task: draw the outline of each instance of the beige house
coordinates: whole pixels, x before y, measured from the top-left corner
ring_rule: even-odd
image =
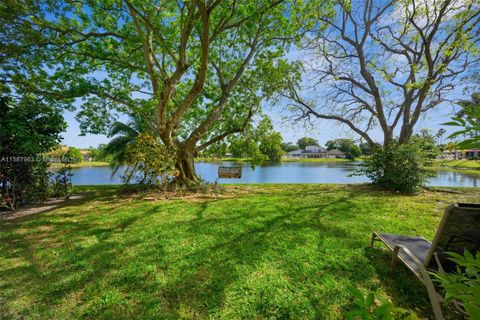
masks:
[[[437,159],[450,160],[471,159],[475,159],[480,158],[480,149],[468,149],[464,150],[454,150],[456,151],[444,150],[441,154],[437,156]]]

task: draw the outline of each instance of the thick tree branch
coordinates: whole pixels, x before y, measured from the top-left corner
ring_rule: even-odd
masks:
[[[249,52],[240,66],[237,70],[233,78],[229,81],[225,87],[219,100],[216,107],[212,110],[205,120],[190,134],[186,141],[187,146],[194,147],[197,142],[211,127],[221,114],[227,103],[231,92],[240,79],[254,55],[257,49],[261,27],[259,27],[253,41]]]
[[[226,137],[235,133],[239,133],[244,132],[253,115],[253,109],[251,106],[248,113],[243,122],[242,126],[230,129],[212,138],[206,142],[196,147],[196,152],[200,151],[213,144],[217,142],[223,141]]]
[[[200,65],[193,85],[181,103],[174,112],[167,127],[170,132],[178,123],[183,115],[188,109],[192,103],[198,96],[201,92],[204,86],[207,71],[208,63],[209,48],[210,44],[209,40],[210,28],[210,18],[206,7],[204,1],[197,1],[196,3],[200,13],[202,28],[202,33],[200,39],[201,52],[200,61]]]

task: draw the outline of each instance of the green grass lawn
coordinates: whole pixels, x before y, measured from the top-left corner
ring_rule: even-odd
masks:
[[[427,292],[419,281],[402,266],[395,277],[389,274],[390,255],[382,247],[368,248],[371,231],[378,230],[424,236],[431,239],[440,220],[443,208],[453,201],[480,201],[480,190],[464,189],[464,195],[427,191],[415,197],[381,192],[362,185],[266,185],[260,186],[227,186],[225,193],[218,198],[202,197],[171,200],[151,200],[122,196],[115,186],[77,188],[87,196],[60,208],[23,218],[0,222],[0,319],[7,319],[204,319],[342,319],[344,313],[352,307],[352,299],[347,288],[353,286],[365,291],[378,290],[380,296],[390,297],[395,304],[414,309],[424,318],[432,318]]]
[[[436,172],[440,171],[457,172],[457,173],[469,175],[476,176],[480,175],[480,170],[478,169],[467,169],[463,168],[447,167],[426,167],[427,170]]]
[[[439,170],[452,171],[466,174],[475,175],[480,175],[480,161],[476,160],[445,160],[437,159],[433,161],[432,166],[426,169],[433,170]]]
[[[478,160],[445,160],[437,159],[439,160],[434,160],[434,165],[439,166],[446,167],[459,168],[476,169],[480,169],[480,161]]]
[[[92,167],[109,166],[109,162],[97,161],[81,161],[83,162],[73,163],[69,165],[73,168],[89,167]],[[61,163],[52,163],[49,165],[53,168],[57,168],[62,167],[65,165]]]

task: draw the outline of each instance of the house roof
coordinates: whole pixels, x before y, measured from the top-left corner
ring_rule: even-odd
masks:
[[[342,155],[343,155],[345,154],[341,151],[336,149],[331,150],[327,151],[327,154]]]
[[[304,151],[302,149],[298,149],[298,150],[291,151],[286,154],[300,154]]]
[[[310,146],[306,146],[304,152],[309,153],[316,152],[320,152],[322,153],[326,151],[323,147],[312,145],[308,145]]]
[[[323,147],[315,145],[309,145],[304,148],[306,149],[324,149]]]

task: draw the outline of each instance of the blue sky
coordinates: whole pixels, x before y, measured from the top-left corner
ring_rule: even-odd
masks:
[[[95,147],[102,143],[108,143],[109,138],[103,135],[90,135],[80,136],[80,132],[79,123],[76,121],[74,112],[70,112],[66,111],[68,112],[64,112],[64,118],[68,125],[67,131],[62,134],[63,138],[62,144],[70,146],[74,146],[80,148],[86,148],[91,146]]]

